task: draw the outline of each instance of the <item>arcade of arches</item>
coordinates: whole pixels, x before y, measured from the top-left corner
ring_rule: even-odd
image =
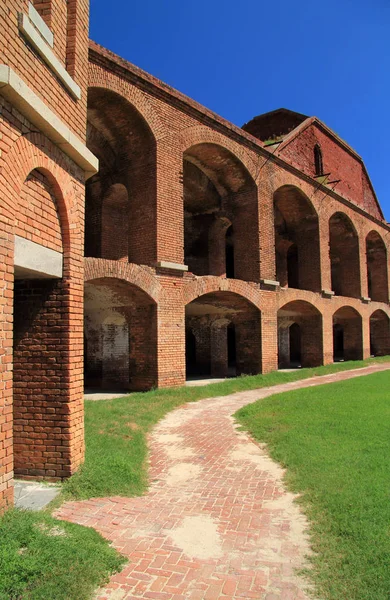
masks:
[[[88,181],[86,191],[85,254],[92,259],[145,266],[162,287],[161,298],[153,299],[134,283],[107,276],[87,281],[85,287],[85,385],[90,388],[148,389],[154,386],[183,383],[186,377],[227,377],[276,369],[319,365],[325,362],[354,359],[385,353],[388,346],[388,308],[374,310],[368,302],[389,304],[387,250],[380,232],[373,230],[363,237],[344,209],[325,214],[298,185],[282,184],[268,198],[273,208],[272,230],[263,231],[257,184],[247,168],[232,150],[212,141],[189,145],[181,155],[182,172],[177,174],[181,181],[183,218],[182,241],[187,272],[156,267],[157,209],[157,147],[154,135],[144,118],[128,100],[111,91],[95,87],[88,92],[88,146],[100,160],[100,171]],[[186,290],[199,280],[206,282],[210,277],[218,282],[209,293],[203,284],[190,301],[185,301]],[[262,273],[262,259],[271,250],[275,272]],[[274,289],[260,285],[262,279],[275,281]],[[247,288],[238,292],[232,282],[246,282]],[[169,353],[171,366],[165,366],[167,359],[161,353]],[[286,300],[280,306],[279,295],[284,293]],[[172,378],[167,375],[170,367],[176,373]],[[333,313],[332,322],[323,317]],[[339,296],[348,300],[340,305]],[[330,290],[324,298],[324,287]]]

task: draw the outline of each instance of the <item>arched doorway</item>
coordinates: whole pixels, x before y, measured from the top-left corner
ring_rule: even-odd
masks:
[[[387,314],[381,310],[376,310],[370,317],[370,352],[371,356],[384,356],[390,354],[390,320]]]
[[[279,309],[278,314],[278,360],[279,368],[284,368],[309,367],[321,365],[323,362],[323,349],[322,317],[320,312],[311,304],[305,301],[292,301]]]
[[[308,198],[297,187],[286,185],[278,189],[274,194],[274,216],[275,238],[276,270],[276,277],[282,287],[291,287],[319,292],[321,288],[320,269],[319,231],[317,213]]]
[[[357,233],[350,219],[344,213],[338,212],[329,219],[330,243],[331,279],[332,289],[336,295],[359,298],[361,294],[360,271],[359,246],[359,242]]]
[[[219,145],[208,143],[193,145],[184,153],[183,162],[184,232],[184,241],[185,261],[190,271],[196,275],[214,275],[253,281],[259,281],[259,238],[257,188],[254,181],[242,163],[231,152]]]
[[[363,356],[362,318],[360,314],[353,308],[349,306],[343,306],[333,314],[334,348],[333,354],[336,361],[345,360],[361,360]]]
[[[135,286],[125,281],[108,277],[85,282],[85,333],[88,351],[85,356],[86,385],[91,388],[134,390],[146,390],[155,386],[157,381],[157,329],[156,304],[147,294]]]
[[[383,302],[387,303],[389,299],[388,284],[387,254],[386,247],[380,235],[377,232],[373,231],[367,235],[366,240],[367,275],[368,285],[368,296],[374,301]]]
[[[186,355],[187,373],[200,376],[223,377],[245,374],[253,374],[261,372],[261,315],[259,309],[243,297],[235,293],[218,291],[200,296],[186,306],[186,330],[187,334]]]
[[[99,172],[88,180],[86,186],[85,225],[85,256],[126,261],[139,264],[154,264],[156,256],[156,142],[149,127],[141,115],[126,99],[111,91],[100,88],[90,88],[88,94],[88,110],[87,147],[99,158]]]

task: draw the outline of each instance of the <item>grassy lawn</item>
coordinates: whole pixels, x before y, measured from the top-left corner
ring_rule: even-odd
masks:
[[[236,415],[240,424],[258,440],[267,444],[271,456],[286,468],[286,481],[289,488],[300,493],[303,507],[310,520],[313,546],[317,554],[312,558],[313,570],[308,573],[313,579],[320,597],[331,600],[390,600],[390,371],[347,381],[273,396],[243,408]]]
[[[64,483],[61,495],[51,505],[51,510],[67,498],[80,499],[109,495],[137,496],[145,492],[147,485],[147,450],[146,435],[154,425],[170,411],[180,405],[207,397],[227,395],[234,392],[258,388],[364,366],[377,362],[390,361],[390,356],[366,361],[344,363],[311,369],[303,369],[288,373],[277,372],[262,376],[243,377],[201,387],[158,390],[145,393],[137,393],[111,401],[85,402],[86,460],[79,472]],[[104,539],[93,530],[53,519],[49,513],[34,513],[14,510],[8,512],[0,521],[0,600],[86,600],[92,597],[93,590],[102,585],[109,576],[120,569],[124,559],[113,550]],[[381,600],[382,596],[355,596],[359,598]],[[336,595],[331,598],[356,598],[351,595]]]
[[[116,495],[133,496],[140,495],[145,492],[147,485],[146,459],[147,455],[146,435],[154,425],[170,411],[179,405],[209,397],[221,396],[240,391],[271,386],[287,382],[365,366],[378,362],[390,361],[390,356],[364,361],[348,362],[308,369],[300,369],[293,372],[275,372],[265,375],[250,376],[227,380],[223,382],[200,387],[172,388],[132,394],[123,398],[107,401],[85,401],[85,412],[86,459],[79,472],[64,483],[62,493],[56,504],[66,499],[87,499],[93,497]]]
[[[54,519],[47,514],[24,511],[9,510],[0,521],[0,600],[88,600],[97,586],[102,584],[113,572],[117,571],[126,560],[107,544],[105,540],[94,530]]]

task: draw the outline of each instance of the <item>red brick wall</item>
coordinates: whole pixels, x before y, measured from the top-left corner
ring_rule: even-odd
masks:
[[[34,2],[35,7],[41,14],[54,35],[54,53],[65,67],[68,46],[68,58],[70,74],[82,90],[82,96],[80,100],[75,100],[66,89],[62,86],[46,64],[35,52],[19,32],[18,23],[18,13],[28,14],[28,0],[4,0],[0,5],[0,38],[7,41],[0,45],[0,63],[9,65],[22,79],[81,139],[85,139],[87,60],[89,5],[89,0],[72,0],[71,5],[64,0],[53,0],[41,2]],[[69,4],[69,19],[66,11]]]
[[[317,143],[321,146],[324,173],[330,173],[329,180],[341,180],[335,187],[338,193],[364,209],[378,219],[382,218],[361,161],[333,138],[322,130],[316,123],[305,129],[282,148],[281,155],[290,161],[306,174],[315,177],[314,148]]]

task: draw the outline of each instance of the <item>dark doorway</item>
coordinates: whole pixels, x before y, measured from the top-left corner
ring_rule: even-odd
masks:
[[[333,336],[334,358],[334,362],[344,361],[344,330],[341,324],[335,324],[333,328]]]
[[[226,278],[234,278],[234,251],[233,232],[233,228],[231,225],[226,232],[226,243],[225,247],[226,259]]]
[[[288,287],[299,289],[299,271],[298,250],[297,246],[294,244],[290,246],[290,247],[287,253],[287,267]]]
[[[194,333],[190,329],[186,329],[186,338],[185,336],[186,347],[185,352],[186,350],[186,377],[198,374],[197,373],[196,354],[196,339]]]

